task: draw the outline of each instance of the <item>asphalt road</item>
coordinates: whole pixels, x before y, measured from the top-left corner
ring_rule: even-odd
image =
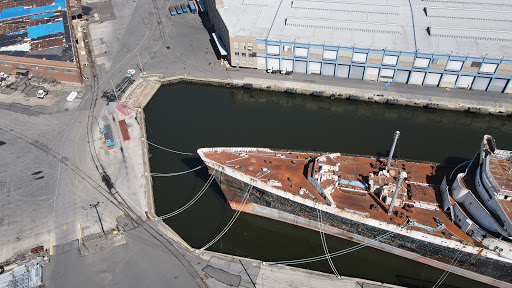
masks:
[[[151,234],[151,229],[148,226],[130,229],[119,237],[123,237],[126,243],[113,247],[101,247],[97,252],[82,257],[77,250],[78,245],[77,240],[64,244],[55,247],[55,255],[51,258],[51,262],[43,268],[45,286],[59,288],[74,287],[78,288],[85,287],[182,287],[206,287],[200,282],[198,274],[192,269],[192,275],[182,264],[183,259],[176,257],[177,250],[162,238]],[[106,242],[94,243],[100,246],[106,246]]]

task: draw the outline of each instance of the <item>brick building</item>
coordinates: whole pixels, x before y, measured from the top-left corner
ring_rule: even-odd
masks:
[[[66,0],[28,0],[22,1],[9,0],[0,2],[0,72],[11,74],[30,74],[34,76],[47,76],[59,81],[83,83],[83,81],[76,44],[72,36],[74,34],[67,6]]]

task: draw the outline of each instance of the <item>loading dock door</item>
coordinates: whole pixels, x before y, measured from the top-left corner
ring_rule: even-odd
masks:
[[[306,73],[307,66],[307,62],[303,61],[295,61],[295,68],[294,72],[301,73]]]
[[[489,85],[490,79],[491,78],[477,77],[474,82],[472,88],[472,90],[479,90],[484,91],[486,90],[488,85]]]
[[[442,78],[441,82],[439,86],[441,87],[450,88],[454,88],[457,80],[457,75],[445,74],[444,74]]]
[[[321,70],[321,63],[317,62],[309,62],[309,73],[312,74],[320,74]]]
[[[376,81],[378,78],[379,68],[369,67],[367,67],[366,70],[365,76],[365,80],[371,80]]]
[[[489,88],[489,91],[499,92],[503,92],[507,83],[507,79],[494,79],[491,84]]]
[[[350,66],[346,65],[338,65],[337,68],[336,73],[336,77],[347,78],[349,77],[349,70]]]
[[[324,63],[322,67],[322,75],[334,76],[335,64]]]
[[[272,58],[268,58],[267,61],[267,69],[278,70],[279,70],[279,59]]]
[[[460,76],[457,82],[456,88],[468,89],[470,88],[472,83],[473,83],[474,77],[475,76]]]
[[[379,81],[384,81],[382,82],[388,81],[392,81],[395,71],[392,69],[383,69],[385,68],[381,69]]]
[[[424,85],[435,86],[437,86],[439,83],[441,76],[441,74],[437,73],[428,73],[425,78]]]
[[[281,62],[281,70],[289,71],[293,71],[293,60],[282,59]]]
[[[407,81],[409,77],[410,71],[401,70],[397,70],[396,72],[396,76],[395,77],[394,82],[401,83],[407,83]]]
[[[411,74],[409,81],[409,84],[422,85],[424,77],[425,77],[425,72],[421,72],[413,71]]]
[[[349,78],[356,79],[363,79],[364,69],[364,67],[356,66],[352,66],[351,70],[350,68],[350,73]]]

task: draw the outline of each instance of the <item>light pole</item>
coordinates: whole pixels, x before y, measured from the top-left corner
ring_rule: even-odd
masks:
[[[99,219],[100,224],[102,232],[103,232],[104,235],[105,233],[102,223],[101,218],[98,211],[97,207],[99,206],[99,202],[98,202],[94,204],[90,204],[91,209],[93,207],[94,207],[97,213],[97,215]]]

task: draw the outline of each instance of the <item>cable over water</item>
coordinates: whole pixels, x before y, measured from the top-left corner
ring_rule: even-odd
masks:
[[[191,153],[178,151],[166,148],[158,145],[151,142],[146,139],[141,139],[146,142],[148,142],[147,143],[164,150],[175,153],[185,155],[199,155],[196,153]]]
[[[203,187],[195,197],[185,205],[177,210],[175,211],[159,217],[157,217],[161,220],[163,220],[174,216],[180,213],[188,208],[192,205],[202,196],[213,180],[214,178],[214,176],[213,173]]]
[[[151,173],[150,175],[155,177],[170,176],[175,176],[185,174],[199,169],[203,167],[205,167],[204,163],[203,165],[197,167],[186,171],[173,173]]]
[[[337,278],[340,278],[340,276],[335,267],[330,256],[329,257],[329,253],[325,238],[325,235],[322,229],[323,224],[322,213],[321,215],[321,211],[317,206],[316,210],[317,210],[319,226],[319,230],[324,251],[327,258],[328,262]]]
[[[359,244],[350,248],[349,248],[325,255],[313,257],[294,260],[279,261],[271,262],[266,262],[263,264],[274,265],[280,264],[287,265],[300,264],[304,263],[313,262],[321,260],[327,259],[327,256],[334,257],[349,253],[360,249],[384,239],[389,237],[396,233],[400,230],[409,225],[407,220],[403,225],[399,227],[397,231],[391,231],[386,233],[367,242]]]
[[[221,232],[220,234],[202,248],[196,251],[199,253],[203,251],[212,245],[224,235],[234,223],[238,216],[241,212],[242,207],[244,206],[248,199],[251,191],[253,187],[251,184],[248,188],[244,197],[237,210],[227,225]]]

